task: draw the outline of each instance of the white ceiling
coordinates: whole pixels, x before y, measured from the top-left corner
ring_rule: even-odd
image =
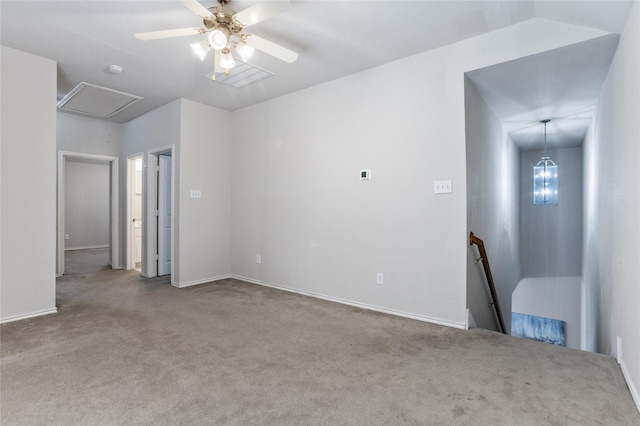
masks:
[[[204,38],[198,35],[163,40],[139,41],[133,33],[185,27],[202,27],[202,20],[178,1],[13,1],[1,0],[0,5],[0,40],[2,44],[58,61],[58,97],[61,98],[80,82],[86,82],[142,96],[144,100],[110,119],[119,122],[125,122],[179,97],[231,111],[395,60],[534,18],[542,18],[621,33],[632,2],[604,1],[377,1],[356,0],[294,1],[291,10],[245,30],[297,51],[300,55],[298,62],[287,64],[257,51],[250,63],[276,74],[274,76],[239,89],[211,82],[199,76],[213,68],[209,57],[203,63],[192,54],[189,44]],[[257,2],[234,0],[229,6],[238,12]],[[109,74],[106,69],[111,64],[121,65],[126,71],[120,75]],[[201,0],[205,8],[218,4],[212,0]]]
[[[581,146],[592,119],[592,114],[597,103],[602,85],[607,73],[620,37],[614,33],[605,36],[573,45],[549,51],[470,72],[466,74],[502,123],[504,129],[521,151],[539,150],[543,148],[544,125],[539,120],[550,119],[547,128],[549,149]]]

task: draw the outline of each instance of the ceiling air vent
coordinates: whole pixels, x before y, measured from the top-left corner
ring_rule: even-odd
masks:
[[[60,110],[102,118],[108,118],[145,98],[138,96],[102,87],[84,82],[81,82],[62,99],[57,104],[57,108]]]
[[[215,82],[229,85],[238,88],[263,80],[274,75],[274,74],[270,72],[249,64],[236,61],[237,66],[230,70],[229,76],[222,73],[215,73]],[[211,80],[213,72],[213,70],[211,70],[200,75]]]

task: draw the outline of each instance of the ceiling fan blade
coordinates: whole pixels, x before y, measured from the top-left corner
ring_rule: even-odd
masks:
[[[219,73],[224,73],[225,70],[220,66],[221,52],[220,50],[216,49],[214,49],[214,73],[218,74]]]
[[[199,15],[202,19],[209,18],[214,18],[213,13],[203,6],[197,1],[193,0],[180,0],[181,3],[195,13]]]
[[[295,62],[298,58],[299,54],[284,47],[252,34],[248,34],[246,38],[246,44],[283,61],[290,63]]]
[[[200,28],[182,28],[180,29],[176,29],[156,31],[151,32],[137,33],[136,32],[135,37],[141,40],[152,40],[175,37],[192,35],[203,34],[206,32]]]
[[[233,19],[240,23],[243,27],[247,27],[267,19],[281,13],[291,9],[291,4],[289,0],[280,0],[278,1],[268,1],[260,2],[235,14]]]

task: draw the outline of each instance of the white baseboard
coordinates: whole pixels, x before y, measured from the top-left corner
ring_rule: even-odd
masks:
[[[478,328],[471,310],[468,307],[466,310],[466,321],[465,326],[467,330],[474,328]]]
[[[51,309],[24,314],[0,319],[0,324],[2,324],[21,320],[36,317],[50,314],[57,313],[57,308]]]
[[[111,247],[107,244],[108,245],[95,245],[87,246],[73,247],[65,248],[65,251],[74,251],[79,250],[96,249],[103,248],[107,248]]]
[[[229,277],[254,284],[270,287],[294,293],[329,301],[373,311],[379,312],[420,321],[460,329],[465,329],[467,324],[461,323],[457,323],[440,319],[398,311],[381,307],[334,297],[311,292],[303,291],[297,289],[279,285],[253,279],[236,275],[232,275]]]
[[[179,282],[172,281],[171,285],[178,288],[183,288],[196,285],[212,282],[230,278],[232,278],[232,275],[220,275],[222,276],[213,277],[197,280],[181,283],[177,283]]]
[[[638,390],[633,382],[628,370],[625,364],[624,359],[620,359],[619,364],[622,370],[623,376],[632,395],[634,401],[639,412],[640,412],[640,395]]]

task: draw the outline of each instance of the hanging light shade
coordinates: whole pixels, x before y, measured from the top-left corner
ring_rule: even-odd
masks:
[[[236,63],[231,54],[229,49],[225,48],[222,52],[222,54],[220,60],[220,66],[225,69],[230,69],[236,66]]]
[[[544,126],[544,153],[540,160],[533,168],[533,193],[534,205],[558,205],[558,168],[557,164],[553,162],[547,154],[547,124],[550,120],[546,119],[540,121]]]
[[[194,52],[200,59],[200,60],[204,60],[208,52],[211,48],[211,47],[207,41],[208,40],[203,40],[200,42],[191,44],[191,46]]]
[[[240,42],[235,45],[236,50],[241,57],[243,62],[247,62],[252,56],[255,50],[255,48],[251,46],[249,46],[245,43],[244,42]]]

